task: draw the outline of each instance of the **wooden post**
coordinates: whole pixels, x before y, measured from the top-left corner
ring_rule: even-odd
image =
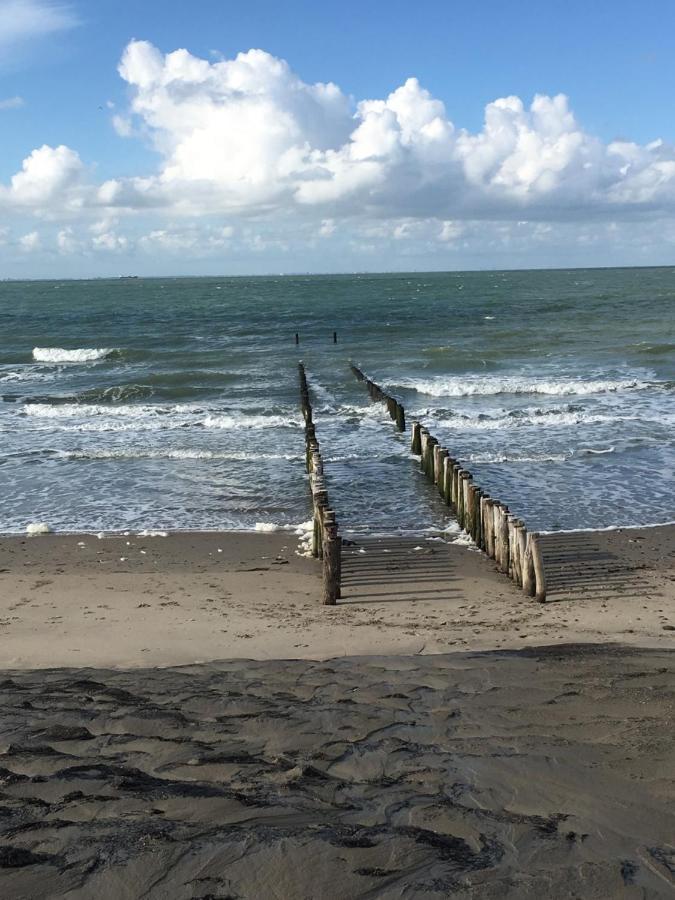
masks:
[[[332,523],[325,525],[325,536],[323,554],[323,605],[335,605],[339,595],[339,572],[340,540],[337,533],[337,526]]]
[[[413,455],[421,455],[421,426],[419,422],[415,421],[412,425],[411,451]]]
[[[337,344],[337,332],[335,331],[333,331],[333,343],[336,344]]]
[[[492,508],[493,518],[494,548],[494,558],[498,568],[501,569],[502,554],[501,533],[501,504],[499,501],[495,501]]]
[[[544,567],[540,541],[538,533],[530,533],[530,538],[531,554],[534,572],[535,582],[535,597],[537,601],[543,603],[546,599],[546,584]]]
[[[494,559],[496,550],[495,545],[494,512],[494,508],[496,501],[492,499],[488,499],[485,505],[485,521],[486,543],[486,550],[489,557]]]
[[[521,533],[523,529],[523,521],[517,518],[513,521],[513,576],[515,583],[522,587],[522,546]]]
[[[440,445],[436,444],[433,451],[433,481],[437,484],[439,479],[441,462],[440,461],[440,455],[441,449]]]
[[[461,513],[460,526],[468,533],[470,533],[471,527],[471,516],[469,500],[469,488],[472,477],[470,473],[466,471],[462,471],[460,488],[461,504]]]
[[[527,535],[527,530],[524,523],[517,528],[518,550],[519,580],[519,584],[525,591],[526,571],[526,557]]]
[[[299,345],[299,334],[297,333],[295,333],[295,342],[296,346]]]
[[[459,501],[459,492],[460,474],[462,469],[458,462],[453,466],[452,483],[452,505],[456,516],[458,515]]]
[[[396,405],[396,423],[397,427],[400,432],[405,432],[406,425],[405,424],[405,413],[404,408],[401,404],[397,402]]]
[[[322,556],[323,552],[323,517],[324,509],[327,508],[328,500],[327,492],[323,484],[323,479],[319,483],[315,482],[315,489],[313,493],[315,514],[314,513],[317,548],[316,556]]]
[[[452,481],[454,461],[451,457],[446,456],[443,462],[443,474],[444,496],[445,501],[448,506],[451,506]]]
[[[331,510],[324,510],[323,516],[324,534],[326,533],[326,529],[334,528],[339,550],[337,555],[336,588],[335,592],[337,600],[341,598],[341,556],[342,540],[340,537],[335,512]]]
[[[425,467],[425,473],[430,480],[434,481],[434,449],[438,442],[436,438],[429,436],[427,440]]]
[[[508,528],[509,567],[509,575],[512,580],[516,581],[517,554],[515,525],[516,519],[511,513],[507,516]]]
[[[489,494],[483,493],[480,499],[479,506],[480,528],[480,540],[479,545],[482,551],[487,553],[486,532],[486,505],[490,499]]]
[[[508,508],[501,506],[499,512],[499,520],[500,542],[501,555],[499,567],[500,572],[508,575],[510,567],[509,548]]]
[[[480,503],[482,496],[482,490],[474,484],[470,486],[472,526],[471,536],[476,546],[480,548],[481,542],[481,516],[480,512],[481,508]]]
[[[428,430],[422,426],[420,429],[420,467],[423,472],[425,469],[426,453],[427,443],[430,436]]]
[[[532,534],[527,534],[523,564],[523,591],[528,596],[535,596],[536,592],[536,578],[534,566],[532,547]]]
[[[445,497],[445,461],[448,455],[448,450],[444,448],[438,448],[437,459],[436,480],[441,496]]]

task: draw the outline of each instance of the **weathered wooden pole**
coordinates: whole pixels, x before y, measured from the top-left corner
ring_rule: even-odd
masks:
[[[434,481],[434,449],[437,444],[437,439],[430,435],[427,439],[426,446],[425,473],[430,480]]]
[[[522,587],[522,550],[523,542],[521,538],[521,533],[523,530],[523,521],[517,518],[513,521],[513,576],[515,583]]]
[[[335,331],[333,331],[333,343],[336,344],[337,344],[337,332]]]
[[[444,496],[445,501],[448,506],[451,506],[452,485],[453,469],[455,462],[448,454],[443,462],[443,466],[444,470],[443,474]]]
[[[544,567],[540,541],[538,533],[529,533],[530,541],[532,562],[534,571],[535,581],[535,597],[538,602],[545,602],[546,598],[546,584]]]
[[[405,413],[404,408],[401,404],[397,402],[396,405],[396,423],[397,427],[400,432],[405,432],[406,425],[405,420]]]
[[[501,554],[499,564],[499,571],[503,574],[508,575],[510,567],[509,548],[508,508],[501,506],[499,510],[499,517],[498,522],[500,537],[500,550]]]
[[[342,559],[341,549],[342,547],[342,540],[340,537],[335,512],[332,510],[325,510],[323,518],[324,530],[324,536],[326,533],[326,528],[335,528],[335,535],[337,539],[339,551],[337,555],[336,587],[335,594],[337,599],[341,599],[341,581]]]
[[[476,546],[480,548],[481,542],[481,524],[480,503],[482,496],[482,489],[473,484],[470,487],[472,526],[471,536]]]
[[[445,497],[445,461],[448,456],[448,450],[445,448],[438,448],[436,463],[437,463],[436,470],[436,482],[440,493],[442,497]]]
[[[323,605],[335,605],[339,594],[340,541],[337,530],[337,526],[333,521],[324,525],[323,552]]]
[[[534,566],[532,547],[532,535],[528,533],[526,538],[526,542],[523,563],[523,591],[528,596],[535,596],[536,592],[536,578]]]
[[[421,447],[421,426],[419,422],[415,421],[412,424],[411,451],[413,455],[421,455],[422,450]]]
[[[487,552],[489,557],[494,559],[496,550],[495,541],[494,514],[494,506],[497,501],[489,498],[485,506],[485,515],[486,519],[485,523],[486,533]]]

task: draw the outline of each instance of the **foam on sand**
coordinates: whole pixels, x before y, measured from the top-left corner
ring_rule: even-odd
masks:
[[[26,530],[26,534],[33,536],[38,535],[47,534],[51,532],[51,528],[47,523],[43,522],[35,522],[27,525]]]

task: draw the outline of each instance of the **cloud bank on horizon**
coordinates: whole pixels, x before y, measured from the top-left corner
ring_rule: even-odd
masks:
[[[353,100],[332,83],[307,84],[281,59],[255,48],[223,61],[207,61],[183,49],[165,54],[148,42],[132,40],[124,50],[118,72],[129,88],[129,109],[116,111],[111,122],[121,139],[146,141],[158,155],[155,173],[96,182],[93,165],[84,162],[76,148],[44,145],[31,151],[8,183],[0,186],[0,210],[5,215],[59,225],[54,245],[59,254],[151,248],[221,253],[239,234],[253,251],[274,243],[283,250],[289,221],[295,222],[307,240],[327,241],[347,228],[353,240],[415,239],[447,246],[470,236],[477,223],[489,223],[493,234],[529,222],[531,237],[543,238],[550,228],[596,221],[605,229],[617,229],[616,223],[670,218],[675,208],[675,147],[658,140],[643,146],[626,140],[604,143],[578,125],[566,95],[536,95],[528,106],[517,96],[502,97],[486,105],[483,129],[473,134],[453,124],[444,105],[411,77],[384,99]],[[45,247],[33,227],[17,242],[25,252]],[[264,224],[265,240],[254,230],[255,222]],[[140,221],[152,223],[142,234],[137,228]],[[128,223],[135,237],[123,233]]]

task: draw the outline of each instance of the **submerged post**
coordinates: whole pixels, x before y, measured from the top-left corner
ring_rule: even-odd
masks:
[[[366,376],[363,371],[350,362],[350,369],[357,379],[365,382],[370,396],[373,400],[384,402],[391,418],[400,432],[405,432],[405,414],[404,407],[397,400],[382,389],[381,387]]]

